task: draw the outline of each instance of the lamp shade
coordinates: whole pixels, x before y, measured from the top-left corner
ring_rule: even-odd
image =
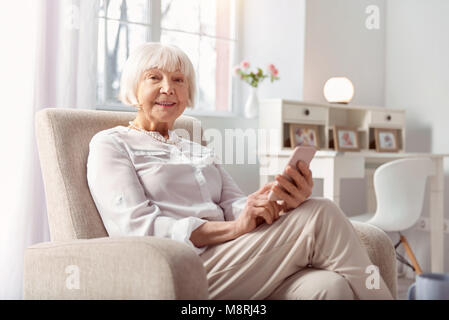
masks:
[[[326,81],[323,91],[324,95],[326,99],[329,103],[342,103],[346,104],[350,102],[353,97],[354,93],[354,87],[352,83],[348,78],[344,77],[332,77]]]

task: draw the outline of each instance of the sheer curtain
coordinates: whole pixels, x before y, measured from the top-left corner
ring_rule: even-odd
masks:
[[[0,130],[2,153],[0,172],[1,179],[0,190],[2,209],[0,213],[0,299],[23,299],[23,258],[25,248],[35,243],[49,241],[49,235],[44,192],[34,133],[34,116],[36,111],[50,107],[75,108],[90,108],[95,105],[96,76],[97,16],[98,0],[17,0],[0,2],[0,39],[2,46],[0,53],[0,86],[2,102],[2,123]]]

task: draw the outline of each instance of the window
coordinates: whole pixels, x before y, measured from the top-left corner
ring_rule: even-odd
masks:
[[[196,70],[198,92],[194,110],[205,111],[231,111],[232,68],[236,46],[235,31],[235,14],[236,0],[100,0],[98,25],[98,60],[97,101],[99,105],[120,106],[118,98],[121,71],[131,49],[141,43],[151,41],[175,44],[188,54]]]

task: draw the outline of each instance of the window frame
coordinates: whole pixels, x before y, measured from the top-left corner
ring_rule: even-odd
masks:
[[[216,104],[214,110],[186,108],[183,114],[193,116],[207,116],[230,117],[235,117],[239,115],[240,109],[236,107],[236,99],[234,94],[236,90],[236,82],[234,77],[231,73],[232,66],[236,63],[238,56],[239,48],[238,33],[240,24],[237,19],[241,0],[235,0],[231,1],[230,15],[231,33],[231,38],[224,38],[217,36],[213,36],[203,33],[189,32],[181,30],[165,29],[161,28],[161,0],[146,0],[146,5],[150,15],[150,20],[143,23],[137,23],[132,21],[116,19],[105,16],[100,16],[97,12],[97,18],[98,24],[108,21],[119,21],[128,24],[140,24],[149,27],[149,32],[146,33],[146,41],[159,42],[163,30],[179,32],[213,38],[218,40],[222,39],[233,43],[230,50],[229,57],[228,96],[228,111],[218,110]],[[125,105],[119,101],[106,101],[100,104],[98,98],[98,94],[96,94],[95,110],[133,112],[137,112],[134,107]],[[199,92],[199,84],[197,78],[197,87]],[[98,69],[95,70],[98,77]],[[95,82],[98,84],[98,80]],[[198,104],[198,99],[196,103]]]

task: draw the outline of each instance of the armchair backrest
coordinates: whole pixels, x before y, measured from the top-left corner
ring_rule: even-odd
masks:
[[[97,132],[120,125],[128,126],[128,122],[134,119],[136,115],[134,112],[125,112],[90,110],[57,108],[49,108],[37,112],[35,118],[35,127],[38,150],[44,184],[51,241],[58,241],[104,237],[108,235],[89,191],[87,180],[87,161],[90,140]],[[198,143],[205,144],[202,140],[202,131],[199,119],[183,115],[175,121],[174,129],[181,136],[186,138],[186,131],[190,135],[187,137]]]

